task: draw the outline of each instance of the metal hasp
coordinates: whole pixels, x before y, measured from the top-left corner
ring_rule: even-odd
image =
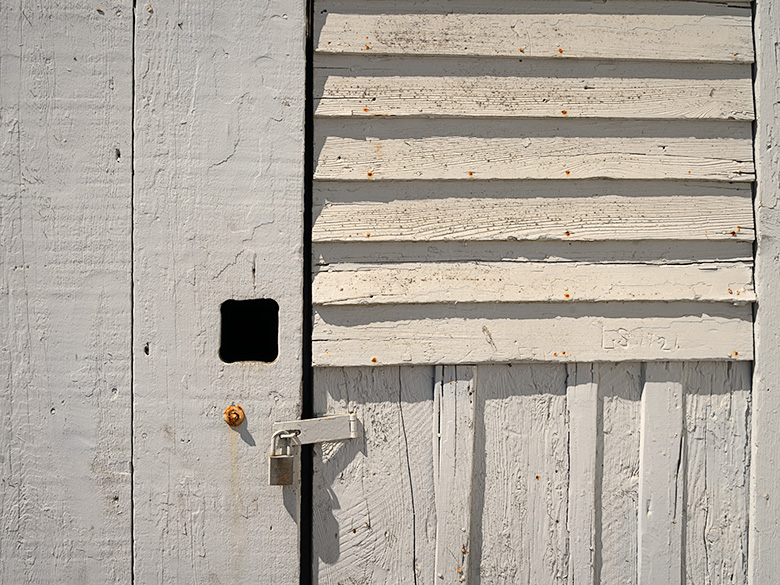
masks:
[[[344,414],[331,414],[317,418],[277,422],[273,426],[273,432],[283,431],[296,434],[291,440],[293,444],[307,444],[347,440],[358,437],[358,428],[356,413],[346,413]]]
[[[358,421],[355,413],[325,415],[318,418],[276,422],[273,426],[273,433],[269,458],[269,485],[291,485],[293,481],[293,459],[296,454],[292,448],[297,445],[348,440],[358,437]]]

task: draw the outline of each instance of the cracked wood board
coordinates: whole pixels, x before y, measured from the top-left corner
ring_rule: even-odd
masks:
[[[315,270],[313,282],[313,305],[333,306],[444,303],[578,302],[653,301],[750,302],[755,300],[752,285],[752,265],[748,263],[716,263],[693,265],[621,265],[619,270],[608,264],[536,262],[532,263],[498,262],[478,262],[458,264],[429,262],[419,263],[408,262],[395,264],[351,264],[341,263]]]
[[[378,0],[366,3],[355,0],[319,0],[315,14],[317,31],[316,51],[323,53],[494,56],[526,58],[569,58],[722,62],[753,62],[753,51],[750,8],[714,4],[679,2],[614,1],[610,3],[554,1],[544,3],[524,2],[507,4],[496,0],[480,2],[477,9],[473,2],[396,2]]]
[[[544,61],[487,58],[469,59],[346,56],[316,55],[314,88],[315,118],[339,117],[362,118],[375,116],[429,118],[532,118],[549,117],[553,118],[694,119],[753,120],[753,96],[750,66],[746,64],[731,65],[711,64],[564,60]]]
[[[754,179],[751,125],[747,122],[684,121],[624,122],[604,122],[583,119],[557,120],[435,120],[386,120],[349,121],[324,118],[315,125],[315,181],[434,180],[520,180],[581,179],[684,180],[749,182]]]
[[[510,241],[514,247],[522,240],[543,240],[553,253],[561,248],[550,241],[594,241],[621,240],[624,246],[631,247],[630,240],[686,240],[674,253],[683,255],[694,240],[709,240],[705,250],[723,240],[732,242],[731,246],[754,239],[751,184],[708,182],[588,180],[500,181],[468,180],[464,181],[384,182],[315,182],[313,239],[316,251],[325,242],[424,242],[462,241],[471,243],[483,241]],[[700,247],[691,249],[693,256],[706,260],[710,256]],[[565,246],[575,255],[580,247]],[[659,246],[649,241],[643,245]]]
[[[0,415],[0,583],[34,585],[77,583],[86,585],[129,584],[132,570],[131,513],[131,381],[130,372],[131,132],[132,2],[118,1],[100,13],[91,2],[75,1],[66,3],[3,3],[0,11],[0,123],[2,127],[0,219],[0,354]]]

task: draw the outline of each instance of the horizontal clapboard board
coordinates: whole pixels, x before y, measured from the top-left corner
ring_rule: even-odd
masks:
[[[411,54],[418,55],[571,58],[724,62],[753,62],[753,49],[750,8],[686,2],[626,1],[592,2],[558,1],[537,2],[533,0],[506,2],[502,0],[459,1],[318,0],[315,12],[317,23],[316,51],[326,53],[365,54]]]
[[[315,8],[313,251],[314,365],[441,364],[489,362],[752,359],[753,143],[751,10],[743,6],[698,2],[506,2],[317,0]]]
[[[417,57],[363,57],[320,55],[316,59],[314,96],[316,117],[389,117],[552,118],[657,119],[720,119],[753,120],[753,102],[750,64],[735,65],[641,62],[467,58],[449,59]]]

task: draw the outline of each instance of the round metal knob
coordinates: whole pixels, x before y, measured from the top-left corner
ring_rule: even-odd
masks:
[[[238,405],[232,405],[228,406],[224,412],[224,418],[228,425],[233,426],[238,426],[242,424],[245,419],[245,415],[244,411],[242,407]]]

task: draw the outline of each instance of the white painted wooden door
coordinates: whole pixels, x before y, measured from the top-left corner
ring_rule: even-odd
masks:
[[[32,2],[0,2],[0,239],[0,379],[0,582],[4,585],[298,583],[299,489],[267,485],[267,447],[272,421],[299,417],[302,361],[303,205],[306,11],[302,0],[255,2]],[[221,304],[228,300],[273,299],[279,304],[278,357],[270,363],[221,361]],[[235,430],[223,421],[223,410],[235,402],[246,411],[246,423]],[[276,335],[249,322],[250,334],[273,343]]]
[[[356,410],[364,428],[363,441],[318,447],[314,462],[314,572],[318,583],[734,584],[764,582],[778,522],[756,517],[751,463],[767,416],[752,409],[754,188],[752,11],[747,3],[657,2],[464,2],[315,0],[313,279],[315,412]],[[762,492],[773,502],[772,464],[764,454]]]
[[[137,583],[183,583],[298,582],[298,487],[269,487],[267,461],[272,421],[299,417],[302,364],[302,233],[305,78],[305,17],[303,1],[276,0],[238,5],[226,2],[140,5],[135,32],[134,274],[133,377],[134,391],[134,575]],[[231,341],[226,335],[267,340],[277,335],[247,317],[245,325],[227,334],[219,312],[222,302],[229,300],[272,299],[278,303],[278,357],[270,363],[252,361],[222,362],[218,354]],[[243,407],[247,422],[234,430],[223,421],[223,410],[233,402]]]

